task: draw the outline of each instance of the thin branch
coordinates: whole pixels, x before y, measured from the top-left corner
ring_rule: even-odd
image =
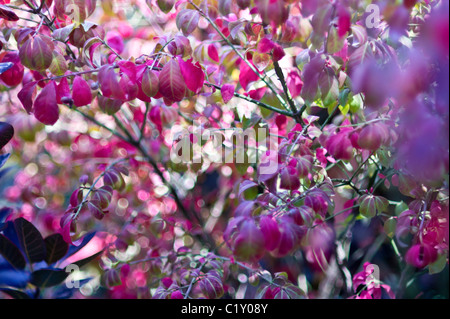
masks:
[[[204,13],[202,9],[197,6],[192,0],[189,0],[189,2],[211,25],[218,33],[222,38],[233,50],[249,67],[267,86],[275,95],[280,102],[287,111],[288,107],[286,102],[272,85],[267,81],[266,77],[261,74],[255,67],[254,65],[247,60],[244,56],[231,42],[223,33],[212,19],[208,15]]]
[[[285,111],[259,101],[251,98],[247,96],[234,92],[234,96],[247,101],[255,104],[266,109],[289,117],[294,118],[294,114],[288,111]],[[205,85],[216,88],[216,89],[220,90],[223,89],[219,86],[215,84],[209,83],[205,83]]]

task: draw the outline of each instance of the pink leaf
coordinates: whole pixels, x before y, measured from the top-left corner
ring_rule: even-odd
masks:
[[[59,110],[57,102],[56,93],[56,85],[54,81],[49,83],[49,84],[45,86],[37,97],[34,103],[34,114],[37,120],[47,125],[54,125],[57,121],[59,117]]]
[[[217,49],[215,45],[212,44],[208,46],[208,54],[211,59],[212,60],[218,63],[220,62],[219,54]]]
[[[266,87],[263,87],[258,89],[250,91],[248,94],[249,97],[255,100],[256,100],[260,101],[264,96],[267,89]]]
[[[193,64],[191,59],[185,62],[182,58],[179,58],[179,63],[180,69],[186,84],[189,90],[194,91],[192,92],[197,93],[202,89],[205,80],[205,76],[203,71],[199,63]]]
[[[89,85],[82,77],[78,76],[76,76],[73,82],[72,93],[73,100],[76,107],[79,107],[87,105],[91,103],[92,99],[92,95],[91,90]]]
[[[303,82],[300,76],[297,71],[293,71],[288,74],[287,79],[287,85],[290,92],[293,98],[295,98],[299,96],[301,92],[303,86]]]
[[[338,33],[339,37],[343,37],[346,33],[350,31],[351,25],[351,15],[349,11],[343,6],[339,6],[338,15]]]
[[[258,52],[261,53],[270,53],[275,46],[275,43],[269,39],[267,38],[263,38],[259,43],[257,49]]]
[[[259,78],[257,74],[250,68],[246,62],[241,60],[240,66],[240,70],[239,81],[242,87],[246,90],[247,90],[249,84],[258,80]]]
[[[234,96],[235,88],[234,86],[229,84],[225,84],[221,89],[222,98],[223,98],[225,104],[227,104]]]
[[[276,44],[273,50],[272,56],[273,54],[273,60],[276,62],[280,61],[285,55],[284,49],[280,46],[281,45]]]
[[[106,41],[111,48],[113,48],[119,55],[124,49],[124,43],[122,37],[119,33],[114,31],[110,31],[106,36]]]

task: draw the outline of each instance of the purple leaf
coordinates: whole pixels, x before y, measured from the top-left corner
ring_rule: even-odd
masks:
[[[37,83],[36,81],[26,83],[18,94],[18,97],[25,109],[28,113],[31,113],[33,109],[33,99],[35,94],[35,90]]]

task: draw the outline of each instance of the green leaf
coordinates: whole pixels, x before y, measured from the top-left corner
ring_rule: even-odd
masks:
[[[348,105],[347,104],[349,100],[350,94],[350,89],[346,88],[340,92],[339,95],[339,104],[342,106]]]
[[[344,116],[347,115],[350,109],[350,107],[347,103],[345,106],[340,105],[339,108],[341,112]]]
[[[408,205],[404,202],[402,201],[398,203],[395,208],[395,215],[399,215],[403,212],[409,209]]]
[[[349,100],[350,113],[356,113],[361,109],[363,105],[363,101],[361,95],[359,94],[355,95]]]
[[[447,255],[445,254],[441,254],[435,262],[429,265],[429,272],[431,275],[440,273],[441,272],[444,270],[447,264]]]
[[[39,269],[41,270],[34,271],[31,275],[30,283],[38,287],[45,288],[55,286],[63,282],[67,278],[69,274],[63,269]]]
[[[46,255],[45,242],[40,233],[33,224],[23,218],[19,218],[14,221],[14,226],[22,249],[25,254],[27,259],[30,263],[39,262],[44,260]]]
[[[25,259],[19,249],[19,248],[14,245],[8,238],[1,234],[0,235],[0,254],[16,269],[24,269],[26,265],[26,263]]]
[[[65,256],[68,250],[68,245],[64,240],[61,234],[57,233],[46,237],[45,239],[46,253],[45,261],[46,261],[48,265],[52,264],[59,260]]]
[[[375,196],[374,199],[375,199],[375,203],[377,210],[378,211],[383,212],[387,212],[389,207],[389,201],[385,198],[381,196]]]
[[[333,54],[339,52],[344,46],[345,41],[346,37],[339,37],[337,30],[335,26],[331,26],[330,30],[328,34],[327,45],[327,51],[329,54]]]
[[[391,217],[385,222],[384,227],[384,231],[388,237],[393,238],[394,238],[396,231],[397,224],[397,220],[395,217]]]
[[[373,195],[365,195],[361,197],[361,202],[359,210],[360,210],[361,215],[367,218],[372,218],[376,216],[376,209],[375,200]]]

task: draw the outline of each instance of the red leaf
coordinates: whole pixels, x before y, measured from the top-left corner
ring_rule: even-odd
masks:
[[[0,18],[2,18],[8,21],[18,21],[19,19],[19,18],[12,10],[5,6],[4,5],[0,5]]]
[[[185,97],[186,91],[186,85],[180,69],[179,63],[175,60],[170,60],[163,68],[159,75],[160,87],[160,92],[167,101],[175,102],[179,102]]]
[[[35,93],[35,89],[37,84],[36,80],[25,84],[19,93],[18,92],[18,97],[25,109],[28,113],[31,113],[33,108],[33,98]]]
[[[1,61],[2,63],[6,62],[10,62],[14,65],[12,67],[0,74],[0,78],[7,86],[13,87],[19,85],[22,81],[24,73],[24,66],[20,63],[20,59],[17,51],[11,51],[6,54]]]
[[[34,103],[34,114],[37,120],[47,125],[54,125],[57,121],[59,117],[59,110],[56,97],[56,87],[55,82],[51,81],[48,85],[47,84],[37,97]]]
[[[193,64],[191,59],[185,62],[181,57],[179,60],[180,69],[188,89],[197,94],[202,88],[204,84],[205,79],[205,75],[199,63]]]
[[[92,95],[91,90],[89,85],[82,77],[78,76],[76,76],[73,82],[72,91],[72,95],[75,107],[79,107],[84,106],[90,104],[92,100]]]

